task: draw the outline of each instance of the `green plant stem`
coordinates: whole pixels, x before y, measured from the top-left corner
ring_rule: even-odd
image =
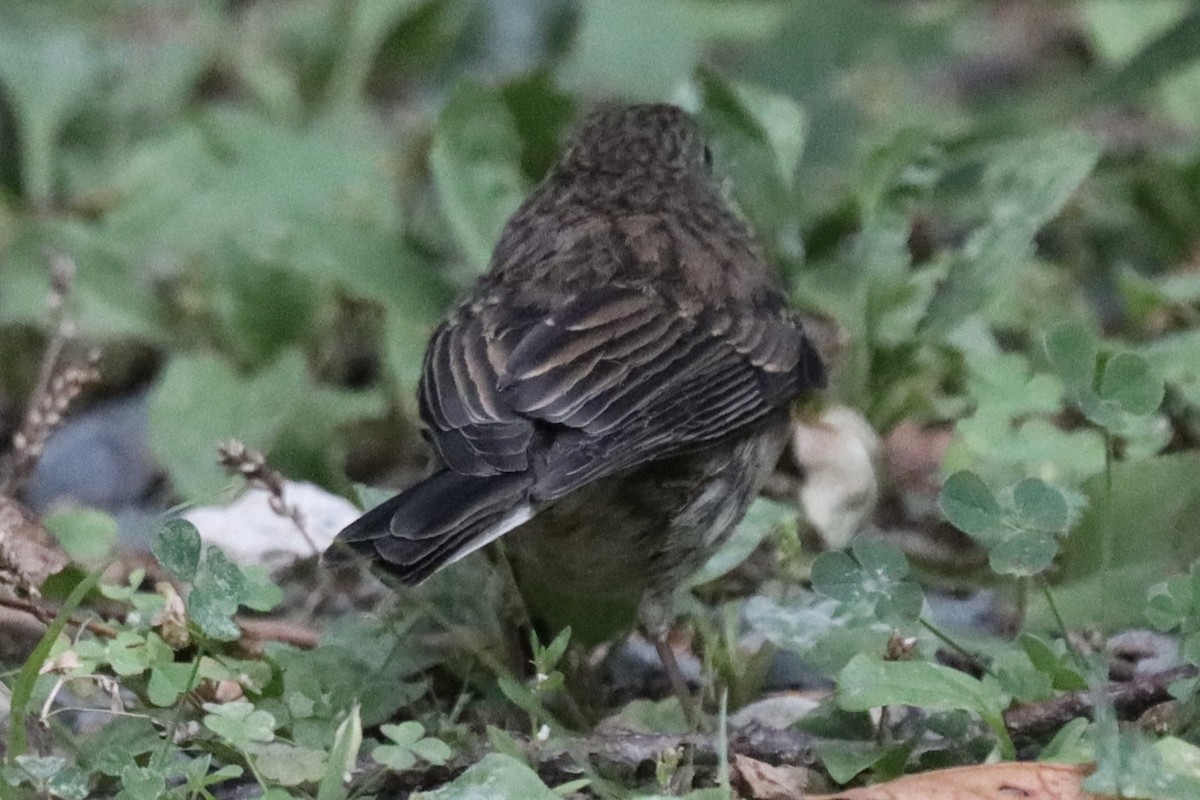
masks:
[[[1106,493],[1104,503],[1111,509],[1113,497],[1115,450],[1116,442],[1111,432],[1106,429],[1103,434],[1105,446],[1105,477]],[[1110,535],[1106,534],[1101,537],[1100,547],[1101,551],[1101,568],[1100,575],[1110,574],[1113,560],[1113,550]],[[1100,581],[1100,619],[1111,619],[1110,610],[1110,593],[1107,588],[1108,582]]]
[[[1029,578],[1026,576],[1020,576],[1016,579],[1017,599],[1017,614],[1015,630],[1020,631],[1024,626],[1028,613],[1030,586]]]
[[[102,566],[85,576],[71,592],[47,630],[23,665],[13,686],[10,704],[10,726],[7,753],[8,758],[23,754],[27,748],[26,721],[34,687],[42,666],[48,657],[51,649],[65,628],[71,616],[97,583],[110,562],[106,562]]]
[[[38,213],[46,214],[50,211],[53,192],[53,179],[54,159],[57,136],[57,127],[54,121],[38,115],[36,119],[30,121],[26,132],[22,156],[22,177],[25,191],[31,204]]]
[[[996,677],[989,665],[977,654],[972,652],[952,639],[949,635],[943,632],[923,617],[918,619],[921,625],[944,644],[968,658],[979,665],[980,669],[986,674]]]
[[[170,746],[174,743],[175,733],[182,722],[184,704],[184,697],[182,693],[175,703],[174,712],[165,732],[161,745],[154,757],[159,760],[166,759]],[[189,676],[184,694],[192,690],[196,686],[201,660],[205,651],[203,639],[198,637],[196,651],[192,664],[192,670]]]
[[[355,97],[362,79],[369,64],[363,65],[363,56],[356,38],[356,20],[359,11],[358,0],[340,0],[334,6],[333,37],[336,44],[337,56],[325,91],[324,104],[326,109],[344,109]]]
[[[734,797],[730,782],[730,772],[728,754],[728,689],[723,687],[720,693],[717,738],[717,751],[719,760],[718,775],[718,785],[730,799]]]
[[[1087,664],[1083,656],[1071,641],[1067,627],[1049,585],[1044,575],[1039,575],[1037,582],[1042,591],[1045,600],[1067,649],[1071,654],[1076,663],[1082,670],[1086,670]]]

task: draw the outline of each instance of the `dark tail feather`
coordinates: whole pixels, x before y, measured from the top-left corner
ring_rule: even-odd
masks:
[[[487,477],[469,476],[443,470],[417,483],[368,512],[341,531],[323,557],[326,564],[343,563],[353,552],[377,562],[380,567],[406,584],[419,583],[439,568],[486,544],[530,518],[533,512],[527,498],[529,483],[528,475],[516,473]]]

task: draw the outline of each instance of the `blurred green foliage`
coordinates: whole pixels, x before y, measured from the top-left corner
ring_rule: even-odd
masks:
[[[26,396],[48,324],[46,251],[68,255],[78,266],[70,309],[84,343],[104,346],[109,364],[132,352],[155,354],[149,443],[182,501],[205,501],[228,482],[213,463],[215,443],[234,436],[265,452],[277,469],[349,493],[344,466],[365,422],[384,422],[412,438],[413,392],[427,333],[457,292],[483,269],[502,222],[553,161],[573,120],[597,100],[672,100],[695,112],[709,135],[726,191],[753,226],[798,307],[837,330],[831,399],[859,409],[883,433],[905,421],[953,430],[940,504],[948,520],[987,546],[997,581],[1047,577],[1059,607],[1030,598],[1029,619],[1113,627],[1141,621],[1148,591],[1155,623],[1193,633],[1191,578],[1152,588],[1196,559],[1200,456],[1200,3],[1183,0],[980,3],[961,0],[589,0],[246,0],[7,0],[0,10],[0,390],[14,402]],[[81,669],[110,669],[152,705],[170,705],[200,677],[237,676],[254,703],[207,710],[204,755],[152,760],[159,734],[146,720],[121,720],[78,765],[26,755],[5,765],[1,787],[71,798],[101,782],[131,797],[206,796],[205,785],[241,774],[212,760],[235,753],[277,798],[319,783],[321,797],[341,796],[339,757],[356,752],[355,724],[376,725],[421,698],[429,718],[386,730],[376,759],[394,766],[443,759],[462,727],[436,715],[420,673],[438,658],[376,620],[347,626],[308,655],[279,646],[263,661],[234,660],[218,643],[236,636],[232,613],[275,603],[273,586],[191,543],[158,556],[193,587],[188,620],[214,651],[182,662],[136,614],[112,643],[83,645]],[[945,736],[929,762],[956,763],[1011,749],[1000,715],[1012,698],[1038,698],[1092,673],[1038,639],[998,654],[994,673],[978,681],[923,661],[900,665],[880,660],[896,633],[918,637],[921,594],[899,553],[863,543],[813,564],[813,594],[771,584],[742,605],[747,622],[776,646],[808,655],[816,671],[839,678],[843,734],[880,703],[914,703],[940,709],[918,733]],[[1190,745],[1153,747],[1097,725],[1056,748],[1112,757],[1095,780],[1100,789],[1143,784],[1163,764],[1187,763]],[[845,779],[870,766],[877,777],[902,772],[913,751],[904,741],[878,748],[865,736],[820,747],[829,771]],[[527,796],[554,796],[506,745],[434,796],[455,798],[495,780]],[[423,602],[496,630],[494,575],[485,582],[431,581]],[[112,540],[111,520],[70,511],[52,522],[76,559],[103,559]],[[784,525],[778,510],[761,505],[704,576],[723,575]],[[538,692],[510,679],[504,695],[537,721],[545,712]],[[129,585],[104,591],[145,616],[161,607]],[[47,697],[55,676],[42,676],[36,700]]]

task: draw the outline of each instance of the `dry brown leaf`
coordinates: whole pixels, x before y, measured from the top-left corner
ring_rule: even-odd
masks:
[[[1092,770],[1090,765],[1068,765],[1033,762],[1013,763],[1006,763],[953,768],[912,775],[874,786],[853,789],[829,795],[809,796],[806,800],[1100,800],[1099,796],[1083,791],[1082,783]]]
[[[168,645],[176,649],[182,649],[190,644],[190,633],[187,622],[185,603],[173,585],[164,581],[155,584],[156,591],[165,601],[163,607],[152,617],[151,625],[160,629],[160,634]]]
[[[830,406],[821,410],[819,416],[798,418],[794,423],[792,450],[796,463],[803,469],[804,479],[799,495],[807,519],[828,549],[844,549],[871,518],[879,497],[878,464],[879,438],[866,419],[857,411],[845,406]]]
[[[896,425],[883,440],[884,465],[888,483],[901,493],[916,493],[931,498],[936,497],[941,485],[944,456],[955,435],[953,430],[934,426],[926,426],[910,421],[905,421]]]
[[[807,785],[809,774],[807,768],[791,766],[774,766],[740,754],[735,754],[733,765],[734,771],[733,778],[740,791],[740,795],[751,800],[800,800],[806,797],[804,790]]]
[[[20,503],[0,493],[0,590],[6,590],[21,596],[37,596],[37,591],[46,578],[69,565],[69,559],[52,537]]]

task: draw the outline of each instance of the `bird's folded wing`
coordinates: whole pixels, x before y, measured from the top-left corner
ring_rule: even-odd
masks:
[[[556,308],[532,315],[499,304],[438,330],[428,352],[422,389],[422,410],[440,453],[452,469],[475,475],[536,468],[535,491],[540,499],[552,499],[590,481],[644,461],[664,457],[733,432],[764,417],[802,391],[824,384],[820,362],[794,319],[772,297],[735,315],[708,309],[690,315],[653,294],[615,286],[581,291]],[[534,425],[548,426],[554,435],[534,444]]]

